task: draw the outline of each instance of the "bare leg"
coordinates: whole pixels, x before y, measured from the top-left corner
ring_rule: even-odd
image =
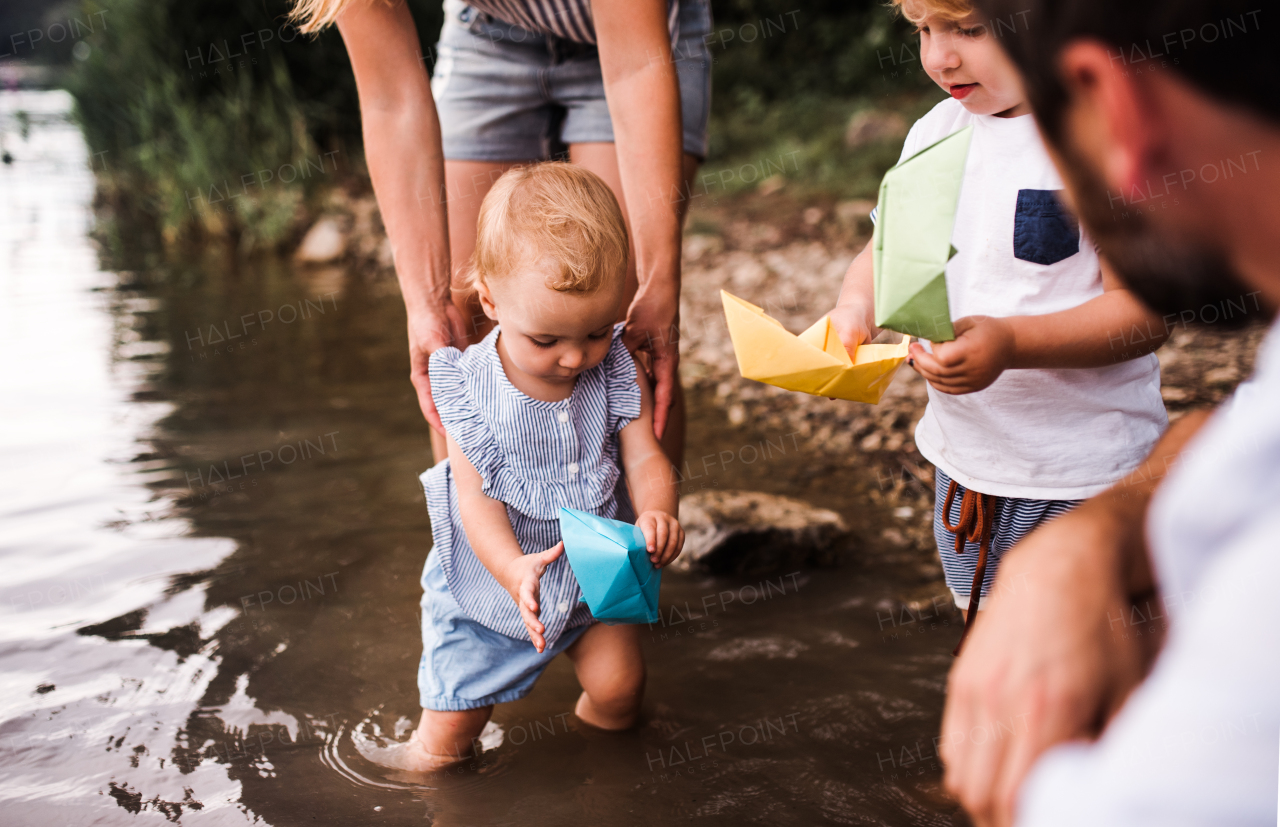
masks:
[[[509,169],[532,161],[490,162],[446,160],[445,165],[449,237],[452,260],[453,300],[468,322],[468,341],[458,344],[461,348],[479,341],[492,329],[492,322],[485,317],[474,292],[461,288],[461,280],[473,254],[476,238],[476,226],[481,203],[498,178]],[[437,462],[447,455],[444,436],[431,429],[432,454]]]
[[[470,710],[445,712],[424,709],[419,725],[409,743],[408,758],[409,769],[420,772],[430,772],[470,758],[473,754],[473,742],[481,734],[493,711],[493,705]]]
[[[610,186],[618,200],[624,217],[630,223],[623,193],[615,146],[613,143],[579,143],[570,145],[570,161],[597,174]],[[675,466],[680,467],[683,463],[686,423],[683,389],[677,385],[670,417],[661,441],[664,451]],[[694,156],[686,154],[683,158],[684,193],[690,193],[700,160]],[[629,306],[638,288],[634,255],[628,260],[627,281],[624,308]],[[678,205],[681,222],[686,217],[689,200],[685,198]],[[625,310],[619,322],[625,318]]]
[[[577,703],[575,713],[584,722],[604,730],[624,730],[634,725],[640,710],[646,675],[646,670],[640,644],[640,628],[635,625],[607,626],[599,623],[590,627],[566,652],[574,664],[579,682],[584,690]]]

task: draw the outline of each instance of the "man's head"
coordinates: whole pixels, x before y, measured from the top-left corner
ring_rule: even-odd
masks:
[[[1255,269],[1221,223],[1239,210],[1242,192],[1260,197],[1262,182],[1274,173],[1266,168],[1280,135],[1280,83],[1276,85],[1263,5],[1247,0],[977,0],[976,5],[1002,33],[1000,42],[1020,70],[1029,101],[1067,185],[1072,203],[1102,250],[1132,289],[1154,308],[1165,313],[1179,313],[1249,294],[1240,273]]]
[[[968,0],[893,0],[905,18],[916,25],[920,36],[921,62],[926,72],[935,83],[974,114],[1015,116],[1028,113],[1017,71],[992,36],[981,15]]]

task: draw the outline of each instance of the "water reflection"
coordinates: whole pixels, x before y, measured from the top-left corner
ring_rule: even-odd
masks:
[[[866,559],[838,569],[775,573],[776,591],[750,580],[670,576],[664,581],[664,622],[649,633],[650,678],[644,726],[622,735],[586,731],[570,713],[578,691],[568,662],[552,665],[530,698],[498,708],[492,750],[428,783],[378,768],[360,755],[405,737],[417,715],[418,578],[430,539],[417,475],[430,461],[427,433],[408,382],[402,307],[393,287],[333,268],[299,271],[274,261],[247,265],[213,248],[187,261],[148,257],[141,244],[127,246],[105,273],[90,237],[92,180],[84,147],[59,93],[7,95],[1,108],[33,112],[33,131],[0,177],[0,339],[9,358],[0,364],[1,456],[0,559],[8,575],[0,588],[0,802],[8,823],[264,823],[521,824],[962,823],[940,792],[932,747],[955,630],[888,636],[877,604],[903,575]],[[791,455],[711,483],[799,494],[862,519],[866,480],[815,474]],[[691,444],[715,450],[740,437],[724,433],[722,415],[695,400]]]

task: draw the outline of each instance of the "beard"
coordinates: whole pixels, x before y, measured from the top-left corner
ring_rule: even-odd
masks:
[[[1245,312],[1213,312],[1213,323],[1233,330],[1268,316],[1259,304],[1256,291],[1250,289],[1229,262],[1224,250],[1198,240],[1159,230],[1140,208],[1125,208],[1125,215],[1120,215],[1112,208],[1112,199],[1101,179],[1073,146],[1061,144],[1057,147],[1064,162],[1063,175],[1073,192],[1080,218],[1100,250],[1128,288],[1149,308],[1166,317],[1177,315],[1181,319],[1207,319],[1206,309],[1231,308],[1230,301],[1247,305]]]

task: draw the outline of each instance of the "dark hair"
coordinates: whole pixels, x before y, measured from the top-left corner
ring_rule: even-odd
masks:
[[[1268,10],[1265,0],[975,0],[975,6],[991,20],[991,28],[1024,76],[1028,99],[1048,140],[1060,145],[1063,112],[1068,98],[1057,68],[1058,55],[1069,41],[1090,37],[1109,45],[1113,60],[1136,72],[1172,70],[1214,98],[1239,105],[1280,124],[1280,84],[1276,79],[1274,45],[1262,32],[1262,14]]]

